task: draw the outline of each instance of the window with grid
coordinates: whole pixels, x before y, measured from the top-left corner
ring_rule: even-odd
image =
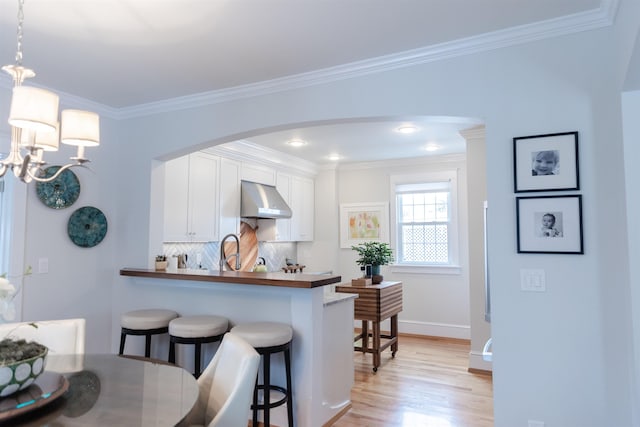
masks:
[[[455,220],[457,216],[455,212],[455,177],[448,174],[430,177],[436,180],[427,180],[420,182],[402,183],[401,180],[395,184],[396,222],[397,258],[396,263],[400,265],[432,266],[437,265],[456,265],[457,258],[455,241],[457,234]]]

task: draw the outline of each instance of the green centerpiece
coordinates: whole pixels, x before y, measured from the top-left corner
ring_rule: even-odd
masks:
[[[44,370],[46,356],[48,351],[47,347],[36,342],[26,341],[23,339],[5,338],[0,343],[0,397],[4,397],[12,394],[19,390],[27,388]]]
[[[371,275],[373,283],[382,283],[383,277],[380,273],[380,265],[386,265],[394,261],[392,250],[388,243],[371,241],[372,242],[363,242],[350,248],[358,253],[359,257],[356,261],[357,264],[365,267],[371,265]]]

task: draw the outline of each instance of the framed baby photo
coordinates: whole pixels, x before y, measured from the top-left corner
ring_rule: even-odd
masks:
[[[516,197],[517,230],[517,253],[534,253],[583,254],[582,195],[570,195],[564,196]]]
[[[514,172],[514,182],[515,192],[579,190],[578,141],[578,132],[567,132],[551,134],[517,137],[513,138]]]

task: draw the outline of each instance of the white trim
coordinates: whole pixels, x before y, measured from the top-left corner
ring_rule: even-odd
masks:
[[[246,140],[239,140],[207,148],[201,151],[208,153],[231,159],[238,161],[251,161],[272,167],[276,166],[281,170],[286,170],[293,173],[298,173],[310,178],[313,178],[318,172],[316,165],[303,159],[298,158]]]
[[[475,351],[470,351],[469,356],[469,368],[474,369],[486,371],[493,371],[492,366],[492,362],[484,360],[482,351],[479,352]]]
[[[462,274],[462,267],[458,265],[415,265],[397,264],[389,265],[389,269],[392,273],[407,274],[423,274],[446,275],[458,275]]]
[[[423,64],[546,39],[609,26],[613,23],[619,0],[602,0],[599,8],[562,17],[519,26],[420,48],[300,74],[234,87],[134,106],[119,109],[119,115],[123,118],[136,117],[203,106],[301,88]]]
[[[403,184],[423,182],[437,182],[448,181],[451,183],[450,188],[450,209],[451,218],[449,223],[448,234],[449,264],[425,264],[422,266],[407,264],[394,264],[394,267],[398,268],[402,266],[417,268],[440,267],[454,267],[459,266],[460,256],[460,246],[459,237],[460,233],[458,189],[458,181],[459,167],[446,170],[406,174],[399,174],[391,175],[389,180],[390,186],[390,206],[389,210],[390,218],[390,237],[391,245],[397,255],[399,249],[396,194],[396,185]]]
[[[466,153],[456,153],[454,154],[438,155],[417,157],[401,159],[394,159],[381,161],[363,162],[341,164],[337,166],[340,171],[353,171],[374,169],[400,167],[405,168],[418,165],[424,167],[430,164],[438,165],[440,167],[451,165],[450,170],[457,169],[459,164],[466,160]]]
[[[77,109],[83,109],[95,112],[101,116],[113,119],[124,119],[128,118],[127,116],[122,114],[122,108],[111,107],[104,104],[93,101],[89,99],[64,92],[57,89],[29,81],[29,86],[37,87],[55,92],[59,97],[61,107],[65,106]],[[13,83],[10,78],[4,79],[0,78],[0,86],[10,90],[13,88]]]
[[[255,83],[126,107],[114,108],[68,94],[57,91],[63,103],[69,101],[74,105],[91,105],[88,109],[114,119],[125,119],[194,108],[317,85],[427,63],[473,54],[605,27],[613,24],[620,0],[602,0],[598,8],[561,17],[505,29],[434,45],[313,71]],[[13,83],[7,78],[0,78],[0,87],[11,88]]]
[[[460,339],[470,339],[470,325],[460,325],[440,323],[415,321],[403,320],[399,320],[398,325],[398,329],[400,333],[429,336],[442,337]]]
[[[429,322],[409,320],[404,320],[398,319],[398,332],[401,333],[422,336],[424,336],[448,338],[470,340],[470,333],[471,329],[470,325],[463,325]],[[390,329],[389,319],[381,322],[381,330],[387,333]],[[361,328],[361,320],[354,320],[354,328]]]

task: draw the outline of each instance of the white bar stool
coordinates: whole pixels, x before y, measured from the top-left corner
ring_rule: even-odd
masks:
[[[119,353],[121,356],[124,352],[126,335],[145,335],[145,357],[150,358],[151,340],[152,335],[167,333],[169,324],[172,319],[176,318],[180,315],[173,310],[163,309],[144,309],[125,312],[121,317],[121,335]]]
[[[195,344],[195,350],[194,363],[195,369],[194,377],[198,378],[201,373],[201,344],[220,341],[225,333],[227,332],[229,323],[227,318],[221,316],[209,315],[196,315],[176,318],[170,321],[169,326],[170,344],[168,361],[175,364],[175,344]]]
[[[293,330],[291,326],[286,324],[273,322],[255,322],[238,325],[232,328],[230,333],[239,336],[252,345],[262,357],[263,384],[259,384],[257,379],[254,391],[253,403],[251,407],[253,418],[253,427],[258,427],[258,411],[263,410],[263,426],[270,426],[270,409],[287,404],[288,426],[293,427],[293,409],[291,367],[290,347],[293,335]],[[271,384],[270,373],[270,367],[271,355],[280,352],[284,354],[286,380],[286,388]],[[281,392],[284,396],[280,399],[271,403],[271,391]],[[259,403],[258,394],[259,390],[263,390],[263,402]]]

